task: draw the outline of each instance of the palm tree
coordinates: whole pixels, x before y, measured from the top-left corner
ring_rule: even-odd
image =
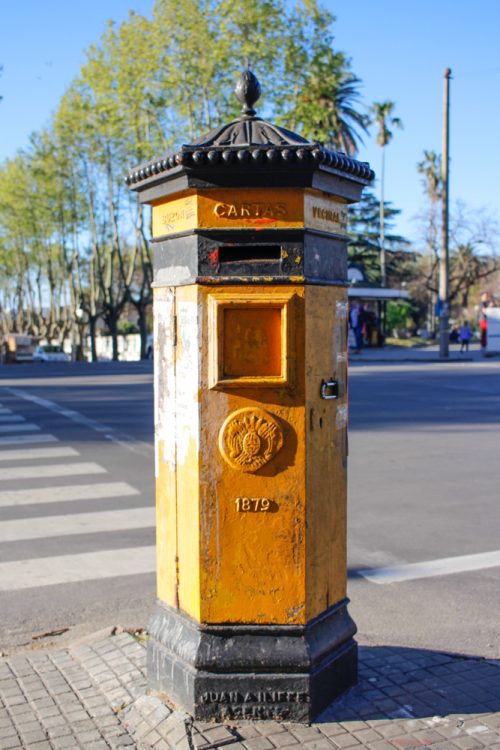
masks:
[[[318,119],[315,124],[317,131],[316,135],[322,135],[327,145],[350,156],[355,155],[362,140],[360,132],[367,133],[368,117],[355,109],[359,99],[359,93],[358,88],[361,82],[354,74],[350,73],[345,74],[327,87],[319,81],[311,81],[311,88],[317,92],[317,102],[319,106]]]
[[[422,182],[425,193],[429,200],[429,211],[427,231],[427,242],[429,258],[429,264],[431,276],[436,274],[439,253],[438,242],[438,218],[437,213],[442,194],[441,156],[433,151],[424,150],[422,160],[417,165],[417,172],[422,175]],[[431,290],[428,320],[430,329],[435,330],[435,292]],[[433,279],[432,284],[437,286],[437,280]]]
[[[441,198],[441,188],[442,184],[441,169],[441,156],[433,151],[424,150],[422,161],[417,164],[417,170],[423,177],[424,191],[430,199],[433,204],[439,202]]]
[[[385,148],[393,137],[393,133],[388,126],[403,128],[400,118],[392,116],[395,106],[394,102],[387,100],[383,102],[374,102],[370,110],[373,123],[377,124],[379,129],[377,135],[376,140],[378,144],[382,149],[381,174],[380,223],[380,271],[381,283],[384,287],[386,283],[386,268],[384,226],[384,192],[385,170]]]
[[[359,88],[362,81],[349,70],[348,64],[342,53],[336,53],[328,49],[315,56],[310,65],[308,74],[302,83],[299,91],[295,94],[293,107],[284,117],[285,124],[293,130],[299,129],[304,136],[351,156],[356,153],[370,122],[369,117],[360,110],[359,103],[360,97]]]

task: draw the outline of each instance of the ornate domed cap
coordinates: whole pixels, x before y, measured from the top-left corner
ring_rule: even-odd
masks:
[[[239,118],[208,133],[195,140],[191,144],[183,146],[183,149],[193,149],[197,147],[211,148],[215,147],[222,148],[234,146],[242,147],[261,146],[284,146],[313,145],[304,138],[284,128],[279,127],[256,116],[253,106],[261,96],[261,86],[254,73],[247,69],[238,78],[234,92],[239,102],[243,105]]]
[[[247,69],[238,78],[234,92],[242,107],[240,116],[234,121],[215,129],[190,143],[183,145],[179,151],[169,156],[152,161],[134,169],[126,177],[126,183],[132,187],[159,180],[156,176],[176,168],[175,174],[182,170],[190,173],[199,170],[207,171],[233,169],[241,166],[263,170],[276,170],[305,169],[311,171],[320,167],[347,174],[366,184],[373,180],[374,174],[368,163],[358,161],[339,152],[332,151],[295,133],[256,116],[253,106],[261,96],[261,86],[253,72]]]
[[[241,112],[242,116],[252,116],[256,114],[255,110],[251,107],[259,100],[261,93],[261,87],[259,82],[255,75],[248,69],[239,76],[234,93],[243,106]]]

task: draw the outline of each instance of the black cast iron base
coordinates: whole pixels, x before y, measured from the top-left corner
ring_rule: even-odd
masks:
[[[357,645],[353,638],[357,628],[347,612],[348,600],[344,600],[304,626],[268,625],[200,625],[179,611],[159,603],[150,623],[147,657],[148,682],[151,688],[167,694],[169,698],[198,720],[269,719],[308,722],[314,718],[342,693],[357,682]]]

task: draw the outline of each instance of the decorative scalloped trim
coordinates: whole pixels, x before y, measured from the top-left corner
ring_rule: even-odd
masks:
[[[284,146],[212,147],[183,146],[181,150],[165,158],[148,163],[129,172],[125,180],[127,185],[134,186],[146,180],[180,166],[190,170],[220,166],[237,167],[241,166],[258,168],[273,167],[284,165],[300,168],[323,165],[370,182],[374,179],[374,173],[367,162],[360,162],[339,152],[331,151],[317,144],[304,143],[298,146],[288,145]]]

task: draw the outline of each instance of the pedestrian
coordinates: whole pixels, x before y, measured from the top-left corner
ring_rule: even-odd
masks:
[[[359,353],[362,347],[363,329],[365,322],[365,313],[363,304],[359,303],[350,311],[349,318],[350,325],[355,337],[355,346],[354,353]]]
[[[459,340],[461,345],[460,352],[469,351],[469,343],[472,337],[472,331],[468,321],[463,321],[462,325],[459,332]]]
[[[485,349],[487,345],[487,320],[485,315],[483,314],[480,320],[479,326],[480,330],[480,343],[481,349]]]

